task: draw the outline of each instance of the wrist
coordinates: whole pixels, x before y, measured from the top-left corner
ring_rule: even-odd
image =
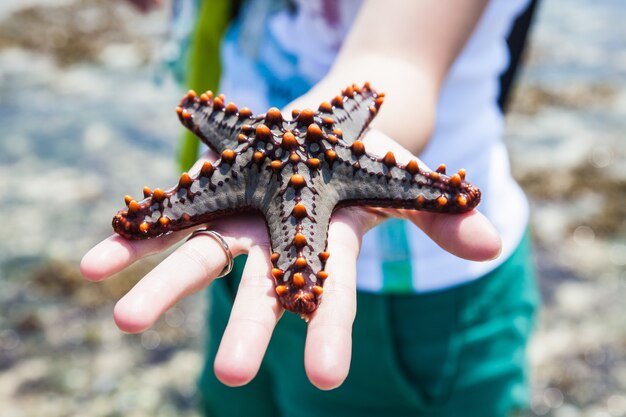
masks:
[[[284,108],[285,113],[290,113],[292,109],[315,108],[323,101],[329,101],[346,87],[354,83],[358,85],[368,80],[376,91],[385,93],[385,101],[371,125],[416,155],[423,150],[433,132],[436,119],[436,108],[439,91],[439,80],[425,69],[413,62],[371,54],[364,54],[354,59],[349,66],[337,65],[309,91],[292,102]]]

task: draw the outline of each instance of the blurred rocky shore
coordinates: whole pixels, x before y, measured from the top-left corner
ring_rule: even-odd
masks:
[[[532,415],[567,417],[599,417],[626,416],[626,323],[624,319],[626,292],[626,29],[626,4],[618,1],[546,1],[541,4],[524,70],[518,84],[507,120],[507,138],[515,174],[531,199],[533,231],[544,306],[530,352],[533,384]]]
[[[180,130],[173,109],[182,92],[159,69],[157,62],[167,35],[167,9],[141,16],[124,3],[104,0],[4,0],[0,5],[0,217],[3,221],[0,243],[0,413],[2,417],[43,416],[199,416],[195,408],[195,379],[201,365],[205,301],[202,295],[192,296],[171,309],[154,327],[139,336],[120,333],[112,320],[113,303],[159,260],[144,261],[113,279],[97,284],[84,281],[78,271],[78,260],[89,247],[111,232],[107,219],[121,206],[123,194],[141,194],[140,185],[174,184],[179,174],[173,157]],[[626,4],[619,0],[552,0],[541,3],[524,64],[507,118],[507,136],[514,172],[531,199],[533,233],[544,306],[530,352],[533,385],[532,410],[523,416],[588,417],[626,416],[626,202]]]

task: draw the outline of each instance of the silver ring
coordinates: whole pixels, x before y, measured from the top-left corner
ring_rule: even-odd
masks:
[[[228,244],[222,236],[218,233],[214,231],[204,228],[193,231],[191,235],[187,238],[186,242],[199,235],[205,235],[209,236],[213,238],[219,243],[220,243],[224,250],[227,258],[227,264],[216,278],[221,278],[227,275],[232,271],[234,264],[234,258]]]

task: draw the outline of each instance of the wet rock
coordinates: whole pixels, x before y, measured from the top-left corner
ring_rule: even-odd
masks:
[[[18,10],[0,23],[0,49],[10,47],[31,50],[54,57],[58,65],[65,66],[79,62],[103,60],[106,62],[114,59],[107,47],[125,42],[134,41],[132,63],[146,63],[149,51],[147,42],[132,35],[125,24],[115,3],[104,0],[81,0],[54,5],[26,7]]]

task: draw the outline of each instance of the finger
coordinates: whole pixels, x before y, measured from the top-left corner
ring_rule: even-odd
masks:
[[[190,233],[190,231],[179,231],[165,236],[154,239],[142,240],[128,240],[118,235],[113,235],[101,242],[90,250],[81,260],[80,269],[83,276],[87,279],[93,281],[100,281],[118,272],[127,267],[139,259],[152,254],[158,253],[168,248]]]
[[[307,375],[312,383],[320,389],[327,390],[335,388],[342,384],[348,373],[351,359],[352,327],[356,312],[356,259],[358,255],[360,238],[358,234],[359,226],[347,210],[342,210],[334,214],[329,230],[328,239],[328,250],[332,255],[325,266],[330,276],[324,284],[323,301],[311,318],[308,327],[305,349],[305,367]]]
[[[396,210],[404,217],[409,219],[419,227],[433,240],[446,250],[460,257],[471,260],[480,261],[495,259],[501,251],[501,241],[498,233],[493,225],[481,214],[475,210],[464,214],[454,215],[403,210]],[[410,152],[378,130],[370,129],[364,140],[371,152],[378,153],[391,149],[399,163],[406,163],[412,159],[416,159]],[[418,159],[420,167],[426,167],[423,161]],[[379,217],[379,221],[383,219]]]
[[[199,234],[192,238],[164,260],[140,281],[122,298],[117,303],[114,310],[114,317],[118,327],[124,331],[132,333],[143,331],[149,327],[166,311],[180,299],[207,286],[222,271],[228,260],[227,254],[219,241],[211,236]],[[224,238],[231,247],[236,248],[235,240],[224,234]],[[234,257],[240,251],[233,249]]]
[[[252,380],[258,371],[275,327],[283,311],[275,295],[273,279],[267,274],[270,269],[269,250],[267,246],[255,246],[250,249],[231,314],[217,353],[214,365],[215,374],[220,381],[229,386],[241,386]]]
[[[423,230],[431,239],[448,252],[465,259],[477,261],[484,261],[497,258],[501,252],[502,244],[499,234],[490,221],[476,209],[466,213],[454,215],[423,212],[405,212],[407,218]]]

